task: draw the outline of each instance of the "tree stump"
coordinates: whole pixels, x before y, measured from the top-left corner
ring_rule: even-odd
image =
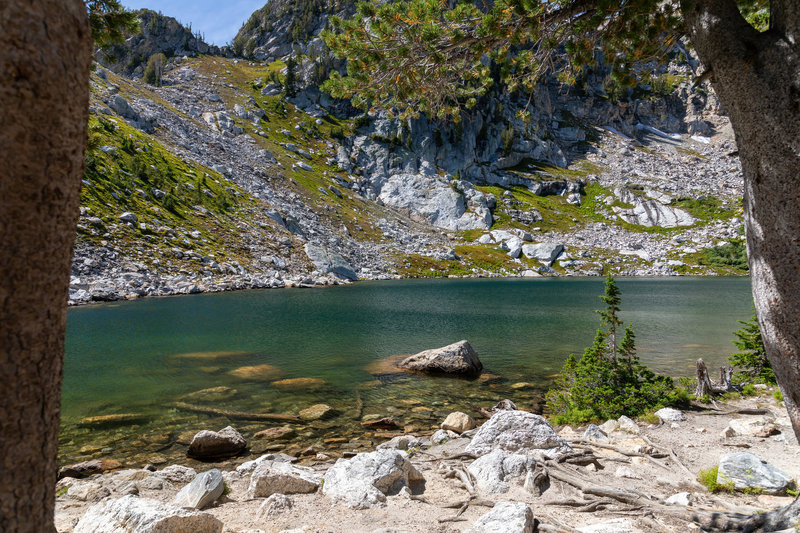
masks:
[[[707,367],[702,359],[698,359],[696,364],[697,380],[696,398],[699,400],[707,396],[712,396],[716,394],[720,394],[731,391],[731,381],[733,370],[731,366],[720,367],[720,379],[719,383],[715,383],[710,379]]]

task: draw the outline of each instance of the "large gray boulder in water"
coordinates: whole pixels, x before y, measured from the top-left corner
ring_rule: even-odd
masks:
[[[428,373],[458,374],[471,376],[480,374],[483,367],[476,352],[465,339],[456,343],[440,348],[428,350],[410,356],[397,363],[398,367],[402,369]]]
[[[193,533],[221,533],[224,524],[212,515],[189,510],[176,506],[133,496],[126,496],[119,499],[104,501],[90,508],[75,526],[74,533],[183,533],[191,531]]]

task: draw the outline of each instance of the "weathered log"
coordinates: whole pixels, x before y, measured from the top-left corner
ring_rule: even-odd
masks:
[[[697,382],[696,397],[698,400],[708,396],[712,396],[716,394],[720,394],[731,391],[731,381],[733,370],[731,367],[720,367],[720,379],[719,383],[715,383],[710,379],[707,367],[702,359],[698,359],[696,364]]]
[[[367,421],[361,422],[361,426],[366,428],[373,429],[396,429],[399,427],[396,421],[395,421],[390,417],[385,417],[380,419],[371,421]]]
[[[186,411],[223,416],[233,420],[250,420],[277,421],[302,422],[298,416],[289,414],[257,413],[232,411],[195,405],[182,402],[174,402],[172,405],[177,408]]]

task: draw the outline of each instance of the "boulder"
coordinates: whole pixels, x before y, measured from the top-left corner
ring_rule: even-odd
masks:
[[[533,533],[534,529],[534,520],[532,512],[530,508],[527,504],[520,502],[501,501],[496,503],[490,511],[479,518],[468,531],[470,533]]]
[[[154,475],[172,483],[189,483],[197,476],[197,472],[192,468],[180,465],[170,465],[154,473]]]
[[[240,367],[230,371],[227,373],[241,379],[260,381],[272,381],[278,378],[282,375],[282,371],[276,366],[268,364],[260,364]]]
[[[679,410],[671,408],[665,407],[655,412],[655,415],[660,418],[664,422],[681,422],[687,420],[683,413]]]
[[[274,494],[265,499],[259,508],[256,514],[257,518],[265,518],[271,516],[276,515],[291,509],[293,505],[292,499],[283,494]]]
[[[546,450],[545,456],[555,456],[572,450],[569,444],[556,433],[551,425],[541,416],[523,411],[514,411],[502,410],[495,413],[488,421],[483,424],[475,435],[465,451],[480,456],[488,453],[495,449],[499,449],[512,452],[521,451],[526,454],[534,450]]]
[[[264,461],[256,466],[251,475],[247,495],[250,500],[261,497],[268,497],[274,494],[288,494],[311,493],[318,489],[320,478],[311,468],[294,465],[288,462],[272,461]]]
[[[125,212],[120,215],[119,216],[119,220],[124,223],[138,224],[138,218],[134,213],[130,212]]]
[[[224,483],[221,472],[217,469],[212,469],[197,476],[177,494],[173,501],[174,504],[184,508],[202,509],[216,501],[224,492]]]
[[[793,480],[789,475],[770,465],[756,455],[743,452],[725,454],[721,457],[717,477],[717,483],[724,484],[732,482],[736,490],[753,489],[759,489],[769,494],[778,494],[783,493]]]
[[[236,473],[240,475],[249,475],[261,464],[267,462],[281,462],[290,463],[294,462],[298,459],[295,457],[280,453],[275,454],[265,454],[253,460],[247,461],[236,467]]]
[[[458,438],[459,436],[458,434],[452,431],[442,429],[438,429],[431,437],[431,442],[434,444],[439,445],[450,439]]]
[[[526,258],[535,259],[545,264],[549,267],[561,254],[564,250],[563,244],[555,243],[540,243],[536,244],[527,244],[522,246],[522,253]]]
[[[424,486],[424,478],[409,461],[406,452],[384,449],[366,453],[360,453],[351,459],[340,459],[329,469],[324,477],[322,493],[329,497],[343,502],[348,506],[355,509],[365,509],[385,500],[387,495],[398,494],[403,487],[408,487],[413,490]]]
[[[536,467],[536,460],[526,455],[512,454],[496,448],[491,452],[476,459],[468,468],[469,473],[475,478],[476,487],[483,493],[492,494],[498,494],[507,492],[511,486],[506,482],[512,478],[521,478]]]
[[[305,252],[309,259],[322,274],[332,273],[340,278],[354,281],[358,280],[358,277],[350,264],[338,253],[310,243],[306,243],[304,247]]]
[[[386,442],[382,443],[377,446],[377,449],[387,449],[408,450],[414,448],[421,448],[421,449],[430,447],[431,441],[412,435],[399,435]]]
[[[210,514],[187,510],[177,506],[129,495],[115,500],[107,500],[92,507],[86,512],[74,528],[73,533],[219,533],[223,530],[223,523]]]
[[[330,416],[334,412],[333,408],[326,404],[316,404],[302,410],[298,414],[302,420],[319,420]]]
[[[737,434],[758,437],[767,437],[780,432],[775,424],[773,419],[765,417],[756,417],[754,418],[742,418],[730,420],[729,427]]]
[[[621,202],[629,204],[634,207],[627,207],[611,206],[613,210],[619,219],[631,224],[649,227],[656,226],[666,228],[671,228],[679,226],[688,226],[694,224],[695,220],[688,212],[681,209],[668,206],[658,200],[641,196],[624,187],[617,187],[613,192]]]
[[[633,420],[623,414],[618,420],[619,428],[622,431],[635,434],[639,434],[640,430],[637,424]]]
[[[452,412],[445,418],[440,427],[445,430],[449,430],[460,434],[476,427],[475,420],[467,414],[462,412]]]
[[[687,507],[691,505],[694,499],[694,497],[691,493],[687,492],[681,492],[673,495],[666,499],[664,503],[667,505],[674,505]]]
[[[475,351],[465,339],[458,342],[441,348],[428,350],[410,356],[397,363],[398,368],[428,373],[435,373],[456,374],[473,376],[479,374],[483,367]]]
[[[243,451],[246,447],[246,442],[242,435],[231,426],[228,426],[218,432],[207,430],[202,430],[195,435],[190,444],[187,452],[187,456],[198,459],[212,459],[229,457],[234,456]]]
[[[605,432],[601,428],[594,424],[589,424],[587,428],[583,434],[583,438],[589,440],[593,440],[599,442],[608,442],[611,440]]]

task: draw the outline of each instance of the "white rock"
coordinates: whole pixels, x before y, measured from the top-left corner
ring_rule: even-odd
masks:
[[[431,437],[431,442],[438,445],[450,439],[458,438],[459,436],[458,434],[452,431],[440,429],[435,432]]]
[[[771,418],[763,417],[757,417],[753,418],[740,418],[730,420],[729,425],[737,434],[759,437],[767,437],[777,432],[777,428],[774,422]]]
[[[413,490],[416,485],[424,482],[424,478],[409,461],[406,453],[396,450],[377,450],[369,453],[361,453],[350,459],[339,459],[325,474],[322,492],[329,497],[343,502],[350,507],[356,509],[365,509],[386,500],[386,496],[396,494],[405,486],[410,486]]]
[[[476,352],[466,340],[463,340],[444,347],[427,350],[410,356],[397,363],[397,367],[421,372],[454,374],[473,375],[479,374],[483,367]]]
[[[686,420],[684,414],[679,410],[671,408],[665,407],[655,412],[655,415],[659,417],[663,422],[681,422]]]
[[[180,465],[170,465],[152,474],[174,483],[189,483],[197,476],[197,472],[192,468]]]
[[[608,435],[609,434],[619,429],[619,423],[615,420],[608,420],[599,426],[602,431]]]
[[[668,505],[690,506],[694,500],[694,496],[688,492],[680,492],[666,499],[665,503]]]
[[[630,467],[624,466],[619,466],[615,472],[615,477],[625,478],[632,479],[643,479],[639,475],[634,472]]]
[[[620,430],[623,431],[635,434],[639,434],[640,430],[637,424],[633,420],[623,414],[618,420]]]
[[[223,530],[223,523],[212,515],[184,509],[177,506],[132,496],[126,496],[115,500],[107,500],[92,507],[86,512],[75,527],[73,533],[219,533]]]
[[[292,499],[283,494],[272,494],[262,503],[257,512],[257,518],[263,518],[281,513],[291,509],[293,505]]]
[[[468,531],[471,533],[533,533],[534,523],[533,515],[530,508],[527,504],[520,502],[505,502],[497,502],[491,510],[479,518]]]
[[[491,452],[476,459],[468,468],[469,473],[475,478],[476,486],[480,491],[489,494],[498,494],[507,492],[510,487],[508,481],[513,478],[520,478],[535,468],[536,462],[532,457],[518,454],[510,454],[500,449],[496,449]]]
[[[320,477],[312,468],[296,466],[286,462],[265,461],[257,465],[251,475],[250,482],[247,492],[247,498],[252,499],[270,496],[274,494],[293,494],[314,492],[319,488]]]
[[[589,424],[583,434],[583,438],[589,440],[593,440],[599,442],[608,442],[611,440],[605,432],[601,428],[594,424]]]
[[[732,427],[728,426],[719,434],[723,438],[730,438],[736,436],[736,432]]]
[[[547,450],[546,455],[555,456],[571,450],[569,444],[556,433],[551,425],[542,416],[522,411],[501,410],[496,413],[480,427],[465,451],[479,456],[484,455],[495,449],[500,449],[508,451],[523,451],[528,454],[535,450]]]
[[[525,257],[537,260],[549,266],[560,256],[564,249],[563,244],[557,243],[539,243],[537,244],[527,244],[522,246],[522,253]]]
[[[173,501],[174,504],[185,508],[202,509],[217,500],[224,493],[224,483],[221,472],[217,469],[213,469],[200,474],[189,484],[184,487],[176,496]]]

